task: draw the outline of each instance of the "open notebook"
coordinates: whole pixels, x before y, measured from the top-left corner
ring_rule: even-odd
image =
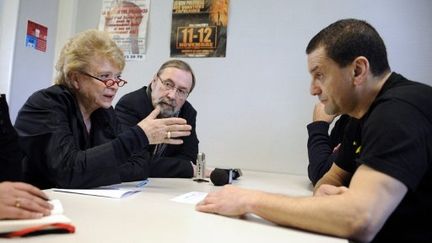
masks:
[[[8,220],[0,220],[0,237],[18,237],[25,236],[38,235],[48,233],[75,233],[75,227],[71,224],[71,220],[64,215],[63,214],[63,208],[59,200],[55,200],[51,200],[50,202],[54,207],[52,211],[51,210],[51,215],[43,217],[39,219],[30,219]]]

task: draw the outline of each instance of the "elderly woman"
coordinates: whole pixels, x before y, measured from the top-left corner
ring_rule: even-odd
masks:
[[[159,107],[135,126],[122,131],[111,105],[118,88],[128,83],[120,77],[125,64],[122,52],[105,32],[94,30],[90,30],[79,34],[71,39],[63,48],[56,66],[58,74],[55,85],[35,93],[30,97],[19,112],[15,125],[26,156],[24,160],[24,171],[26,180],[34,185],[44,188],[56,187],[69,188],[87,188],[147,178],[148,174],[148,164],[138,156],[133,156],[150,144],[166,143],[171,144],[182,144],[181,137],[190,135],[191,126],[182,118],[175,118],[155,119],[160,112]]]

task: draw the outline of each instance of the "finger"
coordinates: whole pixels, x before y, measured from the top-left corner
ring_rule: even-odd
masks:
[[[183,140],[181,139],[172,139],[174,138],[168,139],[166,138],[163,142],[163,143],[177,145],[183,144]]]
[[[341,189],[338,187],[332,186],[334,185],[323,184],[316,190],[315,195],[316,196],[324,196],[340,194],[341,193]]]
[[[216,209],[214,204],[197,204],[195,208],[197,211],[211,213],[216,213]]]
[[[164,124],[169,126],[170,125],[180,125],[187,124],[187,121],[185,119],[176,117],[171,117],[173,118],[166,118],[160,119]]]
[[[202,200],[198,202],[195,206],[197,207],[199,205],[204,205],[205,204],[204,200]]]
[[[186,124],[187,125],[169,125],[167,126],[167,130],[173,132],[171,133],[176,132],[186,132],[191,131],[192,127],[191,126]],[[171,136],[173,135],[172,133]]]
[[[160,113],[160,108],[159,106],[155,106],[157,107],[145,118],[148,119],[156,119],[157,117]]]
[[[176,138],[188,136],[192,133],[189,131],[171,131],[169,132],[170,136],[169,138],[167,136],[168,140],[170,137],[172,140],[172,138]]]
[[[342,194],[348,191],[348,188],[344,186],[340,186],[342,187],[339,187],[339,194]]]
[[[43,194],[42,195],[36,194],[36,195],[28,191],[17,189],[14,193],[13,197],[14,196],[16,198],[25,198],[25,199],[33,201],[46,208],[52,208],[52,205],[48,203],[47,198],[46,200],[46,195],[42,192]],[[40,197],[43,196],[45,197]]]
[[[326,184],[322,185],[315,190],[313,195],[316,196],[325,196],[326,194],[326,185],[324,185]]]
[[[29,184],[20,182],[16,182],[15,184],[14,182],[14,188],[18,189],[18,190],[27,192],[30,194],[43,199],[45,200],[49,200],[48,196],[42,191],[39,189]]]
[[[12,207],[8,207],[5,211],[4,213],[5,213],[3,218],[6,219],[35,219],[43,217],[44,215],[41,213],[29,211],[25,209],[21,208]]]
[[[41,201],[33,200],[25,198],[17,198],[15,203],[14,206],[16,208],[22,209],[26,211],[34,212],[35,213],[39,213],[45,215],[49,215],[51,210],[49,206],[44,204],[50,204],[46,201]]]
[[[19,201],[20,205],[25,205],[28,209],[35,210],[41,212],[45,214],[50,211],[53,207],[47,200],[38,196],[36,196],[27,192],[28,191],[23,191],[18,190],[16,191],[15,191],[13,197],[12,195],[14,202],[11,204],[16,205],[17,201],[18,203]],[[38,206],[33,206],[33,205],[37,205]]]
[[[325,196],[326,195],[323,190],[316,190],[313,195],[313,196],[320,197],[321,196]]]

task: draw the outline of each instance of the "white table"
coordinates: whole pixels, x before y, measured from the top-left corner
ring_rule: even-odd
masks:
[[[188,179],[164,179],[150,178],[150,182],[142,192],[123,199],[112,199],[57,192],[46,190],[51,199],[60,199],[65,210],[64,214],[70,218],[76,227],[76,232],[72,234],[54,234],[14,240],[13,242],[58,242],[62,243],[75,242],[160,242],[192,243],[255,242],[271,243],[284,242],[311,242],[315,243],[324,242],[349,242],[346,240],[312,233],[285,227],[278,226],[255,216],[248,216],[242,219],[198,212],[194,210],[194,205],[175,202],[170,199],[191,191],[207,192],[219,189],[210,183],[198,183]],[[243,176],[235,184],[242,187],[250,188],[291,195],[312,195],[311,187],[307,177],[303,176],[245,171]]]

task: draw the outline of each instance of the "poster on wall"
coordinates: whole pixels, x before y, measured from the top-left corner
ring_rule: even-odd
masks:
[[[130,0],[126,1],[122,0],[103,0],[103,4],[99,24],[99,29],[108,32],[119,47],[123,50],[126,60],[142,60],[145,58],[146,48],[146,43],[147,27],[150,3],[150,0]]]
[[[45,26],[41,25],[29,20],[28,23],[27,28],[26,43],[26,47],[33,48],[40,51],[45,52],[46,52],[47,44],[47,38],[48,28]]]
[[[171,35],[171,42],[170,46],[171,52],[171,57],[226,57],[228,13],[229,0],[173,0]]]

